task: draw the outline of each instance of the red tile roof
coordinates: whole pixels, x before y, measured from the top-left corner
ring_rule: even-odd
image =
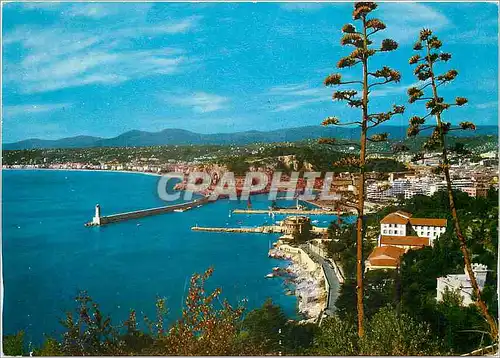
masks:
[[[409,219],[412,215],[412,213],[409,213],[401,210],[397,210],[399,211],[396,211],[396,215],[397,214],[408,217]]]
[[[390,266],[394,267],[398,266],[400,261],[400,257],[404,254],[405,250],[401,248],[393,246],[386,246],[384,247],[376,247],[371,253],[368,258],[368,260],[372,266]]]
[[[410,218],[409,221],[411,225],[418,226],[431,226],[442,227],[446,227],[447,223],[447,220],[445,219],[422,218],[421,218]]]
[[[391,213],[384,217],[380,222],[382,224],[400,224],[404,225],[408,223],[408,219],[403,218],[402,216],[398,215],[395,213]]]
[[[380,239],[380,244],[389,245],[394,245],[409,246],[418,247],[429,246],[429,237],[409,236],[390,236],[382,235]]]

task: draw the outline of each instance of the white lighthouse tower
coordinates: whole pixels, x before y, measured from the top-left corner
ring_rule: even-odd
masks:
[[[95,216],[93,217],[92,224],[95,225],[101,225],[101,211],[100,206],[98,203],[95,207]]]

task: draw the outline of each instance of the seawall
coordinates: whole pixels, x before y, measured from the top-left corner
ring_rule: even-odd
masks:
[[[209,202],[209,197],[203,197],[203,198],[194,200],[194,201],[166,206],[147,209],[115,214],[107,216],[100,216],[100,224],[96,226],[98,226],[134,219],[166,213],[182,209],[186,210],[201,205],[205,204]],[[97,225],[91,222],[85,225],[89,226],[95,226]]]

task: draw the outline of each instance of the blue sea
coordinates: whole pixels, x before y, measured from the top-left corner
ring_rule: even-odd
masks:
[[[4,334],[12,334],[23,329],[29,342],[40,344],[44,334],[57,335],[61,332],[60,318],[76,308],[75,297],[79,290],[85,290],[99,304],[102,311],[110,315],[115,324],[126,319],[131,308],[136,309],[139,315],[155,316],[155,298],[166,297],[170,321],[179,318],[191,275],[196,272],[201,273],[212,265],[214,273],[208,284],[208,288],[222,287],[222,296],[235,305],[245,298],[247,309],[259,307],[268,297],[280,305],[291,318],[296,318],[296,297],[284,295],[283,282],[279,279],[264,279],[274,266],[283,266],[285,262],[268,258],[267,251],[279,235],[273,234],[192,232],[191,226],[237,227],[270,224],[273,219],[266,215],[228,215],[233,208],[246,208],[247,202],[222,200],[181,213],[171,213],[97,227],[83,227],[94,215],[95,204],[101,204],[102,215],[166,205],[157,195],[158,177],[140,174],[109,172],[31,170],[3,170],[2,175],[2,224],[4,293],[3,322]],[[251,197],[253,208],[267,208],[270,204],[265,194]],[[334,216],[314,216],[318,226],[327,226]],[[281,203],[277,205],[290,206],[291,202]],[[282,220],[279,215],[274,220]]]

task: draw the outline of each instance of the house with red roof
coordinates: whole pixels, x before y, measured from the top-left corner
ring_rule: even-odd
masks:
[[[447,219],[421,218],[414,218],[411,213],[403,211],[396,211],[385,216],[380,222],[380,234],[378,238],[378,245],[372,252],[365,263],[366,270],[388,268],[394,269],[399,267],[400,257],[406,252],[411,249],[419,249],[428,246],[432,246],[435,239],[441,235],[446,231]]]

